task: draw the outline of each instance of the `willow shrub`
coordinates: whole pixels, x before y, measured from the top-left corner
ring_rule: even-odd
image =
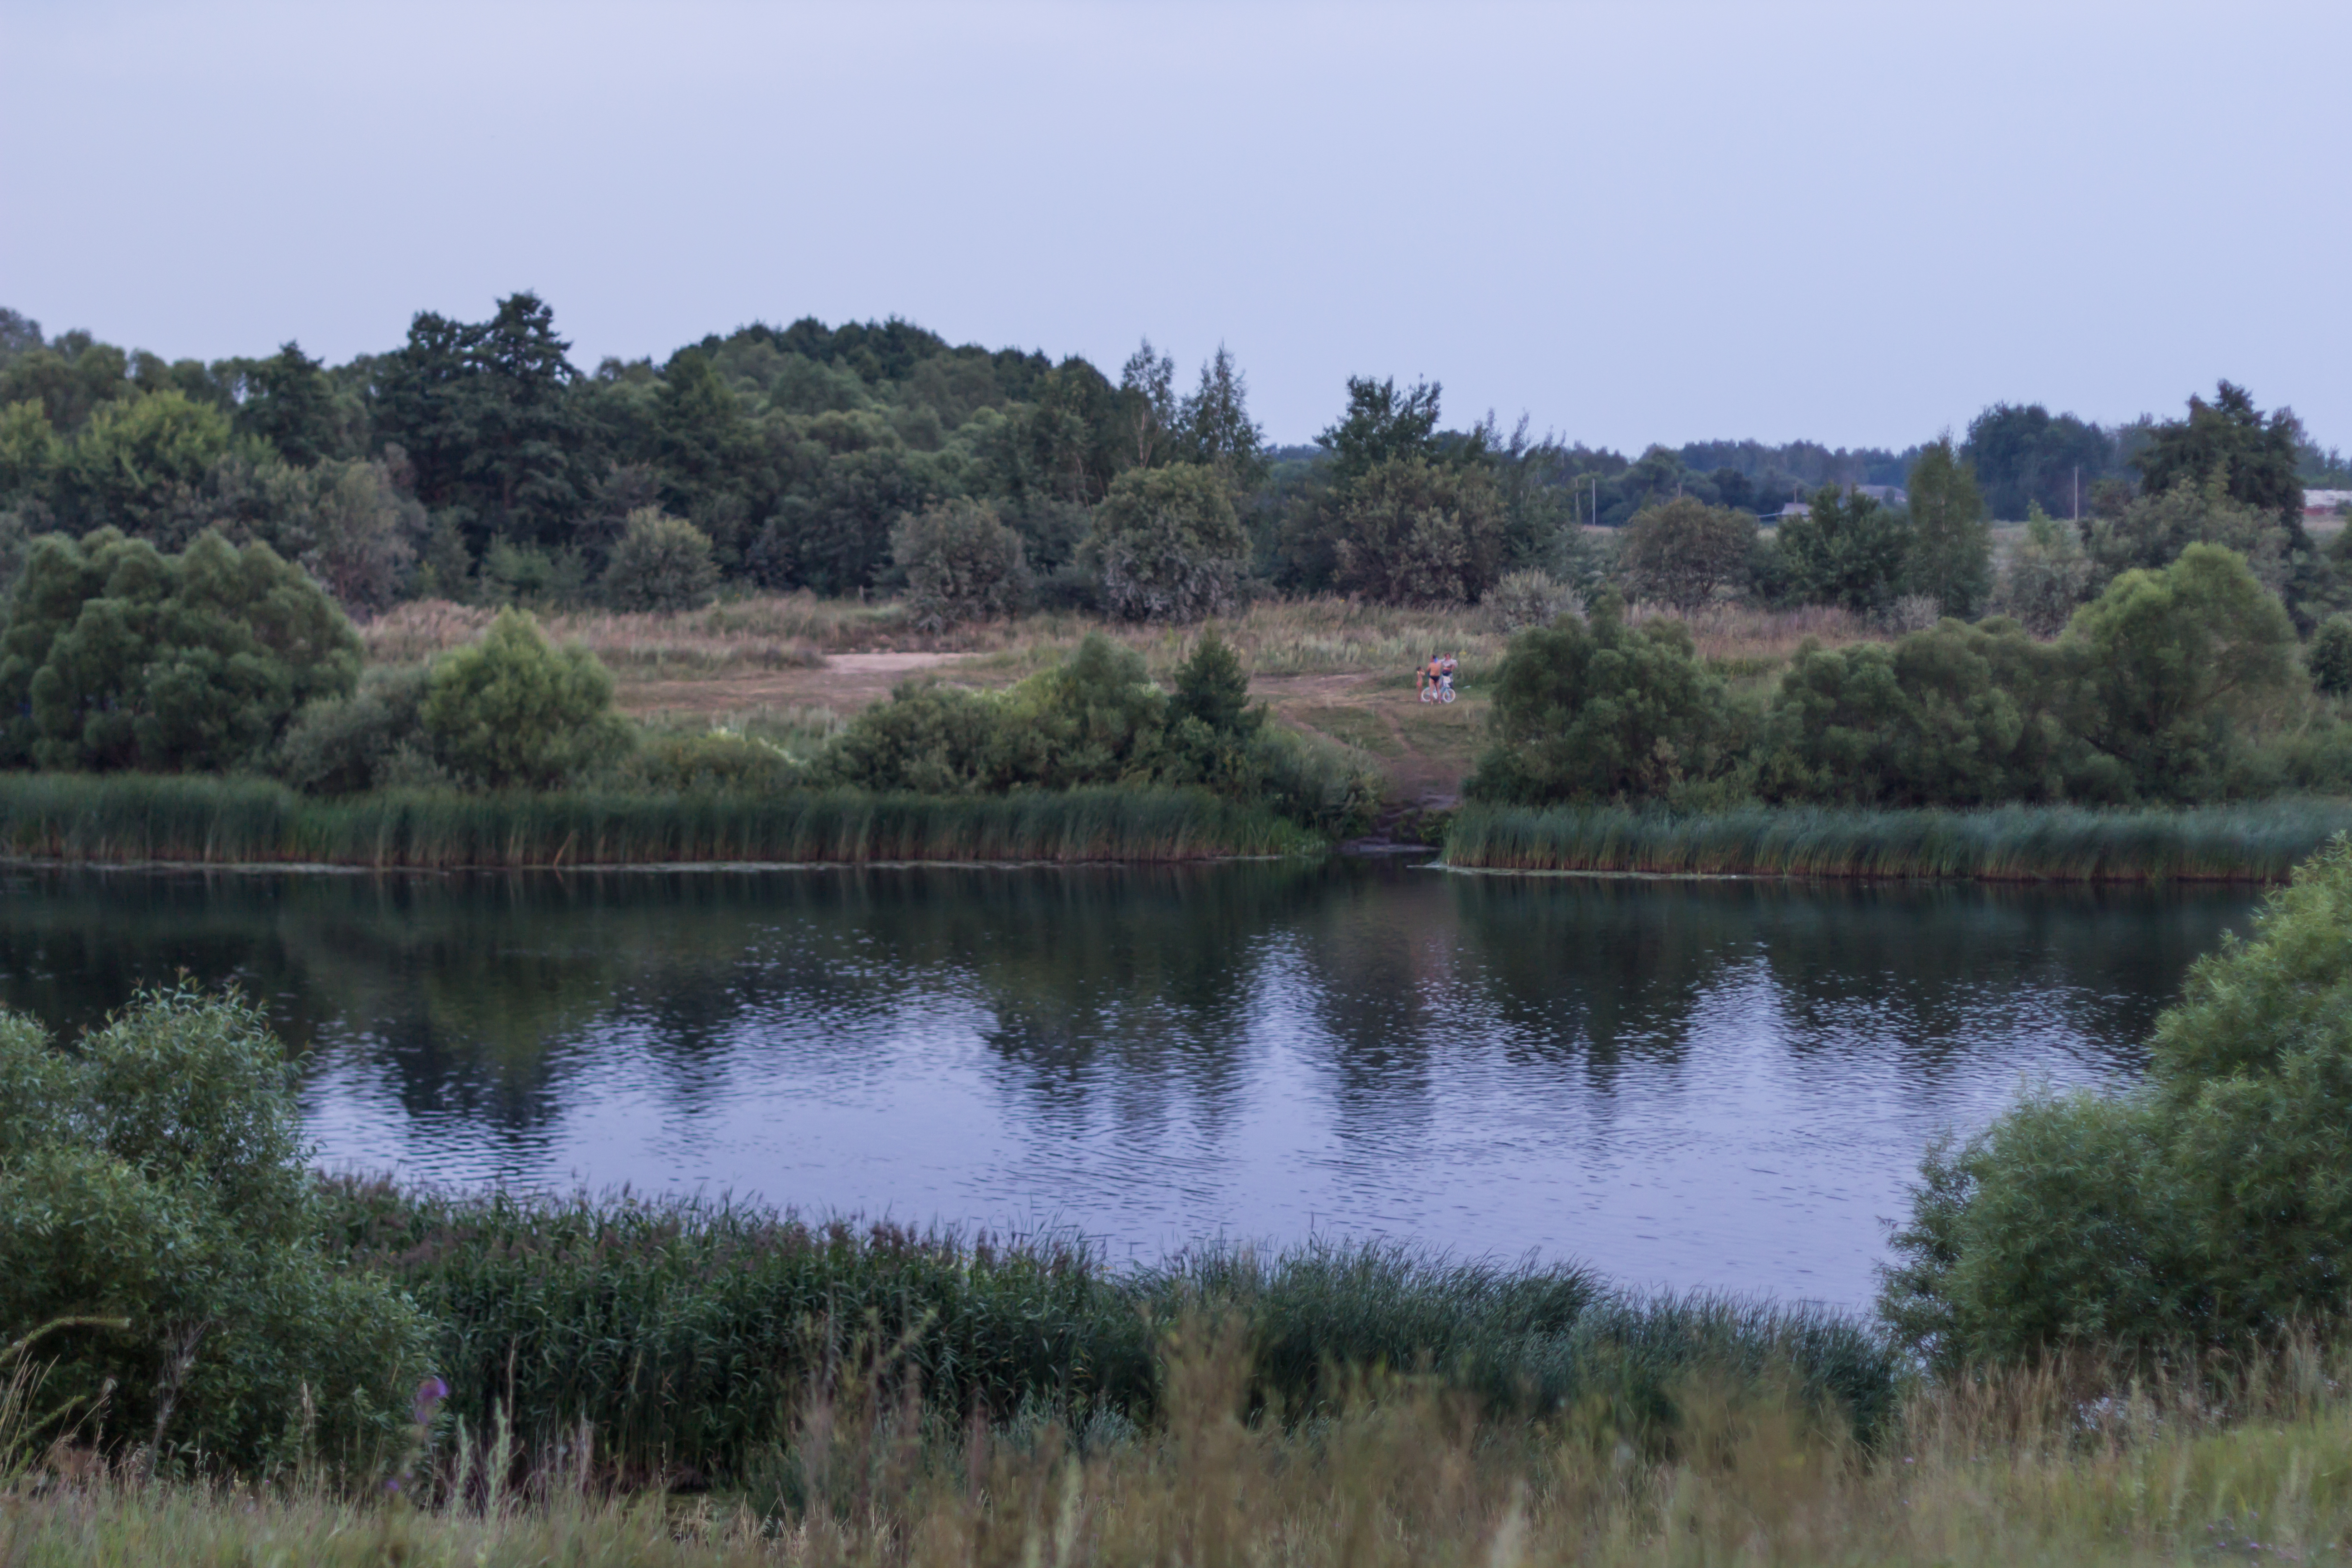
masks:
[[[1495,677],[1490,742],[1464,788],[1472,800],[1525,805],[1661,795],[1722,774],[1732,761],[1734,716],[1723,679],[1698,658],[1686,625],[1664,618],[1629,627],[1617,595],[1604,593],[1583,618],[1566,616],[1515,635]]]
[[[336,1268],[320,1249],[321,1209],[304,1160],[289,1063],[259,1012],[233,998],[206,997],[184,986],[145,994],[67,1054],[29,1020],[0,1014],[0,1344],[38,1331],[46,1436],[260,1469],[315,1458],[365,1467],[399,1436],[424,1362],[425,1323],[393,1287]]]
[[[1223,799],[1271,812],[1311,832],[1339,837],[1368,826],[1380,796],[1380,782],[1336,748],[1265,722],[1264,709],[1247,701],[1247,677],[1229,647],[1211,630],[1176,672],[1172,695],[1148,680],[1141,655],[1098,635],[1087,637],[1066,661],[1003,692],[981,692],[925,682],[904,683],[888,700],[858,712],[811,766],[811,782],[866,790],[967,797],[1036,790],[1057,791],[1092,787],[1203,789]]]
[[[2181,1000],[2157,1023],[2147,1083],[2124,1096],[2036,1093],[1973,1139],[1931,1149],[1882,1295],[1882,1312],[1902,1339],[1943,1365],[2022,1358],[2079,1341],[2134,1350],[2239,1342],[2305,1321],[2340,1319],[2352,1289],[2352,839],[2340,837],[2268,901],[2249,941],[2230,940],[2191,969]]]

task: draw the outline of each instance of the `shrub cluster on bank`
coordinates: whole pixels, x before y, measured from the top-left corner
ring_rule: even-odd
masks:
[[[1884,1312],[1900,1338],[1942,1367],[2032,1357],[2070,1344],[2099,1344],[2145,1355],[2248,1343],[2308,1322],[2340,1326],[2352,1280],[2352,1161],[2344,1129],[2352,1124],[2352,838],[2340,837],[2270,900],[2248,940],[2229,939],[2191,970],[2181,1001],[2157,1022],[2146,1082],[2124,1093],[2035,1093],[1979,1134],[1931,1150],[1885,1288]]]
[[[2162,571],[2129,570],[2073,616],[2063,637],[2044,644],[2011,621],[1943,622],[1891,643],[1802,648],[1770,692],[1747,695],[1696,653],[1686,628],[1674,620],[1629,625],[1614,600],[1517,635],[1496,674],[1491,743],[1465,787],[1472,799],[1508,805],[1647,801],[1696,809],[1747,802],[1914,807],[2038,803],[2188,802],[2271,795],[2290,788],[2340,791],[2352,777],[2352,731],[2302,662],[2288,615],[2240,556],[2215,545],[2192,544]]]
[[[0,718],[0,763],[110,773],[271,773],[306,795],[331,799],[406,792],[364,813],[385,840],[371,863],[446,863],[446,843],[499,816],[526,841],[489,863],[514,863],[524,854],[580,858],[606,858],[614,832],[603,807],[418,804],[412,796],[564,791],[610,797],[711,794],[751,797],[667,836],[691,843],[719,816],[719,837],[778,847],[810,835],[781,825],[813,796],[848,791],[961,800],[1090,789],[1199,793],[1227,835],[1262,846],[1270,834],[1241,823],[1263,812],[1309,834],[1339,837],[1368,823],[1379,782],[1339,751],[1268,725],[1236,658],[1211,630],[1164,692],[1146,678],[1139,657],[1096,637],[1066,664],[996,695],[912,683],[807,756],[733,733],[646,739],[612,710],[613,679],[584,648],[553,647],[526,612],[503,611],[478,640],[421,667],[360,671],[357,637],[319,585],[257,543],[240,552],[209,532],[177,557],[121,536],[43,540],[9,593],[0,630],[0,701],[14,700],[16,718]],[[224,820],[205,836],[244,837],[267,859],[293,854],[295,841],[351,839],[356,816],[311,812],[309,827],[261,833]],[[1099,805],[963,809],[966,829],[929,855],[968,853],[1008,817],[1099,823]],[[120,816],[99,810],[94,825],[16,822],[16,840],[123,836]],[[183,810],[206,793],[184,789],[149,796]],[[149,835],[184,857],[193,843],[184,831]],[[1179,813],[1162,802],[1138,816],[1169,824]],[[247,791],[236,811],[248,818],[262,797]],[[652,848],[635,824],[618,837]]]

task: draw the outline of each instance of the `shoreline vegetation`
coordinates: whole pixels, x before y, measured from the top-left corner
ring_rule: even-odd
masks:
[[[1164,863],[1328,854],[1334,843],[1272,814],[1194,790],[1108,786],[967,797],[805,790],[765,795],[710,789],[647,793],[592,789],[481,795],[419,788],[320,800],[268,780],[196,775],[0,773],[0,857],[16,862],[166,867],[326,867],[390,870],[521,869],[709,865],[861,865],[893,862]],[[2105,809],[2034,805],[1971,810],[1873,810],[1755,805],[1693,815],[1627,806],[1514,808],[1469,804],[1444,820],[1441,864],[1460,871],[1855,879],[1881,878],[2027,882],[2279,881],[2352,824],[2352,801],[2289,799],[2218,806]]]
[[[1833,879],[1885,878],[2027,882],[2130,883],[2177,881],[2281,882],[2337,835],[2352,831],[2352,801],[2290,799],[2223,806],[2099,809],[2058,805],[2010,806],[1973,810],[1879,810],[1753,805],[1715,813],[1680,814],[1613,805],[1538,809],[1465,805],[1446,824],[1443,863],[1463,871],[1764,877]]]
[[[476,794],[425,789],[325,799],[306,796],[272,781],[184,775],[0,774],[0,854],[20,860],[80,864],[320,865],[383,869],[507,869],[709,863],[850,864],[898,861],[1166,862],[1291,854],[1322,847],[1323,841],[1273,815],[1193,790],[1097,788],[958,797],[834,790],[758,795],[710,790],[646,794],[591,790]]]

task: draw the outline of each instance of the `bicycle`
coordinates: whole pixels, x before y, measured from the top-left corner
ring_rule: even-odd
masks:
[[[1438,702],[1450,704],[1457,699],[1453,685],[1453,674],[1449,672],[1441,672],[1433,684],[1423,685],[1420,691],[1420,700],[1423,702]]]

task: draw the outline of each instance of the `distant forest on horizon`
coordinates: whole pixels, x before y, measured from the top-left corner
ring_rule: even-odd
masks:
[[[1385,441],[1486,469],[1499,492],[1507,563],[1539,565],[1577,524],[1622,525],[1648,506],[1679,496],[1768,516],[1829,484],[1902,487],[1927,443],[1900,451],[1724,438],[1626,453],[1484,421],[1446,425],[1438,384],[1355,379],[1334,392],[1334,423],[1314,445],[1271,447],[1248,412],[1245,374],[1223,349],[1189,381],[1147,342],[1115,373],[1077,357],[953,343],[906,321],[744,326],[651,358],[577,366],[545,300],[519,292],[478,322],[419,312],[403,343],[329,366],[289,342],[266,357],[173,362],[0,309],[0,573],[32,534],[112,526],[176,550],[206,527],[269,542],[290,559],[322,559],[316,536],[354,508],[378,517],[382,549],[334,551],[337,596],[359,610],[423,593],[530,602],[575,596],[595,578],[632,514],[656,507],[701,529],[729,581],[837,595],[894,587],[890,532],[897,520],[950,499],[986,500],[1019,534],[1045,602],[1059,583],[1082,598],[1089,515],[1123,471],[1190,461],[1224,474],[1249,541],[1250,574],[1280,593],[1316,593],[1334,586],[1333,542],[1307,525],[1349,461],[1381,459]],[[2105,426],[2027,402],[1983,409],[1959,445],[1994,519],[2090,511],[2095,489],[2130,486],[2155,419]],[[2352,487],[2344,456],[2315,446],[2284,410],[2305,483]]]

